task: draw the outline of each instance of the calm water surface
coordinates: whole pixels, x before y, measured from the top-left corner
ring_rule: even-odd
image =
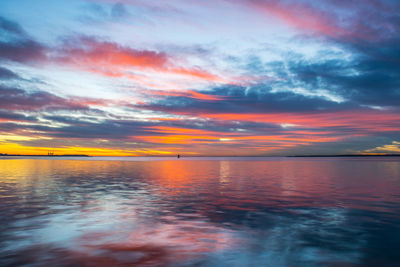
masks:
[[[231,266],[400,266],[400,158],[198,158],[194,159],[138,158],[126,158],[48,159],[0,159],[0,266]]]

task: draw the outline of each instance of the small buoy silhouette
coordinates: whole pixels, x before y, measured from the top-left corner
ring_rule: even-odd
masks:
[[[180,158],[180,155],[178,153],[177,158]]]

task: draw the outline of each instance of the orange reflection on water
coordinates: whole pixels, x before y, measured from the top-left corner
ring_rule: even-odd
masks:
[[[0,160],[0,185],[3,183],[14,183],[18,185],[30,184],[38,182],[44,182],[47,180],[51,180],[50,177],[51,172],[55,169],[55,162],[48,160],[40,161],[36,160],[22,159],[16,160]]]

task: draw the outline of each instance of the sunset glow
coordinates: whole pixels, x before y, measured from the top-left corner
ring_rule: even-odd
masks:
[[[99,156],[169,156],[178,154],[192,156],[228,156],[362,154],[400,154],[400,27],[398,23],[399,2],[366,0],[357,5],[356,1],[262,0],[243,0],[205,1],[183,0],[165,1],[125,0],[20,1],[2,0],[0,7],[0,154],[46,155],[51,150],[57,155],[72,154]]]

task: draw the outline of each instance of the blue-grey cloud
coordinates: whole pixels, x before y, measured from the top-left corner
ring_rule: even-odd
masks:
[[[0,16],[0,34],[6,38],[0,41],[0,61],[5,60],[20,62],[40,61],[46,59],[46,47],[33,39],[27,35],[20,25],[12,21],[6,19]]]
[[[279,112],[297,112],[330,111],[349,109],[357,106],[352,103],[339,103],[316,97],[311,97],[298,94],[291,92],[274,92],[270,84],[260,84],[249,87],[235,86],[227,86],[217,87],[207,91],[201,91],[201,93],[213,96],[224,97],[222,101],[218,101],[199,99],[188,96],[167,96],[160,99],[156,98],[148,103],[138,107],[162,111],[171,112],[175,111],[185,113],[185,112],[192,113],[198,112],[203,113],[256,113]]]
[[[20,78],[19,75],[18,75],[12,71],[6,68],[4,68],[0,66],[0,79],[6,80],[11,79],[18,79]]]

